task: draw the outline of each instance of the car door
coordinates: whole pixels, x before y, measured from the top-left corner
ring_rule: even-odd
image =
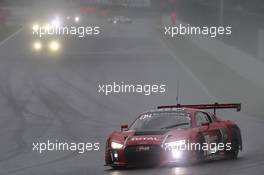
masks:
[[[223,142],[223,135],[221,131],[221,129],[219,129],[219,122],[216,121],[212,119],[210,115],[207,113],[202,111],[198,111],[195,113],[196,127],[200,128],[199,129],[199,132],[202,133],[203,136],[207,145],[208,149],[204,150],[208,156],[209,155],[214,154],[218,152],[217,145],[221,142]],[[205,125],[203,124],[208,123]]]

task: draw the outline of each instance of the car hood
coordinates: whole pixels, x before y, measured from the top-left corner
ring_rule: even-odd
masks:
[[[174,130],[168,130],[140,131],[139,130],[135,131],[128,131],[115,133],[112,138],[113,140],[117,140],[124,143],[126,146],[131,145],[140,145],[153,144],[157,144],[161,145],[161,144],[165,143],[166,140],[172,140],[189,139],[191,136],[191,129],[178,129]]]

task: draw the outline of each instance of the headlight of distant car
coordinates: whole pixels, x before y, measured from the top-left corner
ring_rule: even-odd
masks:
[[[42,48],[43,47],[41,42],[37,41],[33,43],[33,49],[37,51],[40,51]]]
[[[38,24],[34,24],[32,27],[32,29],[34,32],[38,31],[40,26]]]
[[[54,27],[59,27],[61,24],[61,22],[59,18],[56,18],[51,21],[51,26]]]
[[[76,16],[74,19],[75,22],[79,22],[80,19],[79,16]]]
[[[111,142],[111,148],[114,149],[121,149],[123,146],[124,145],[116,142]]]
[[[58,41],[51,41],[49,44],[49,49],[53,52],[55,52],[59,50],[60,49],[60,45]]]
[[[49,31],[51,27],[49,23],[45,23],[47,24],[44,24],[42,28],[44,28],[45,31]]]

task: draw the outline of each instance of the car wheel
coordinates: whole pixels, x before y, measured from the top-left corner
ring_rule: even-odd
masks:
[[[204,150],[200,148],[199,150],[196,150],[196,157],[197,161],[201,161],[205,160],[206,157],[205,156]],[[205,142],[205,139],[203,135],[201,134],[200,133],[197,137],[197,144],[198,142],[201,147]]]
[[[233,129],[232,134],[231,149],[231,150],[227,152],[228,156],[228,158],[233,159],[237,159],[239,151],[239,137],[240,137],[237,130],[235,129]]]

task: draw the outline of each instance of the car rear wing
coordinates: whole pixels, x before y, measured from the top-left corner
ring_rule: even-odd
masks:
[[[184,105],[180,104],[174,105],[160,106],[156,107],[159,109],[172,108],[186,108],[203,109],[212,109],[214,110],[214,114],[216,113],[216,109],[237,109],[235,110],[240,111],[241,109],[241,104],[239,103],[225,103],[221,104],[217,103],[212,103],[214,104],[204,104],[188,105]]]

